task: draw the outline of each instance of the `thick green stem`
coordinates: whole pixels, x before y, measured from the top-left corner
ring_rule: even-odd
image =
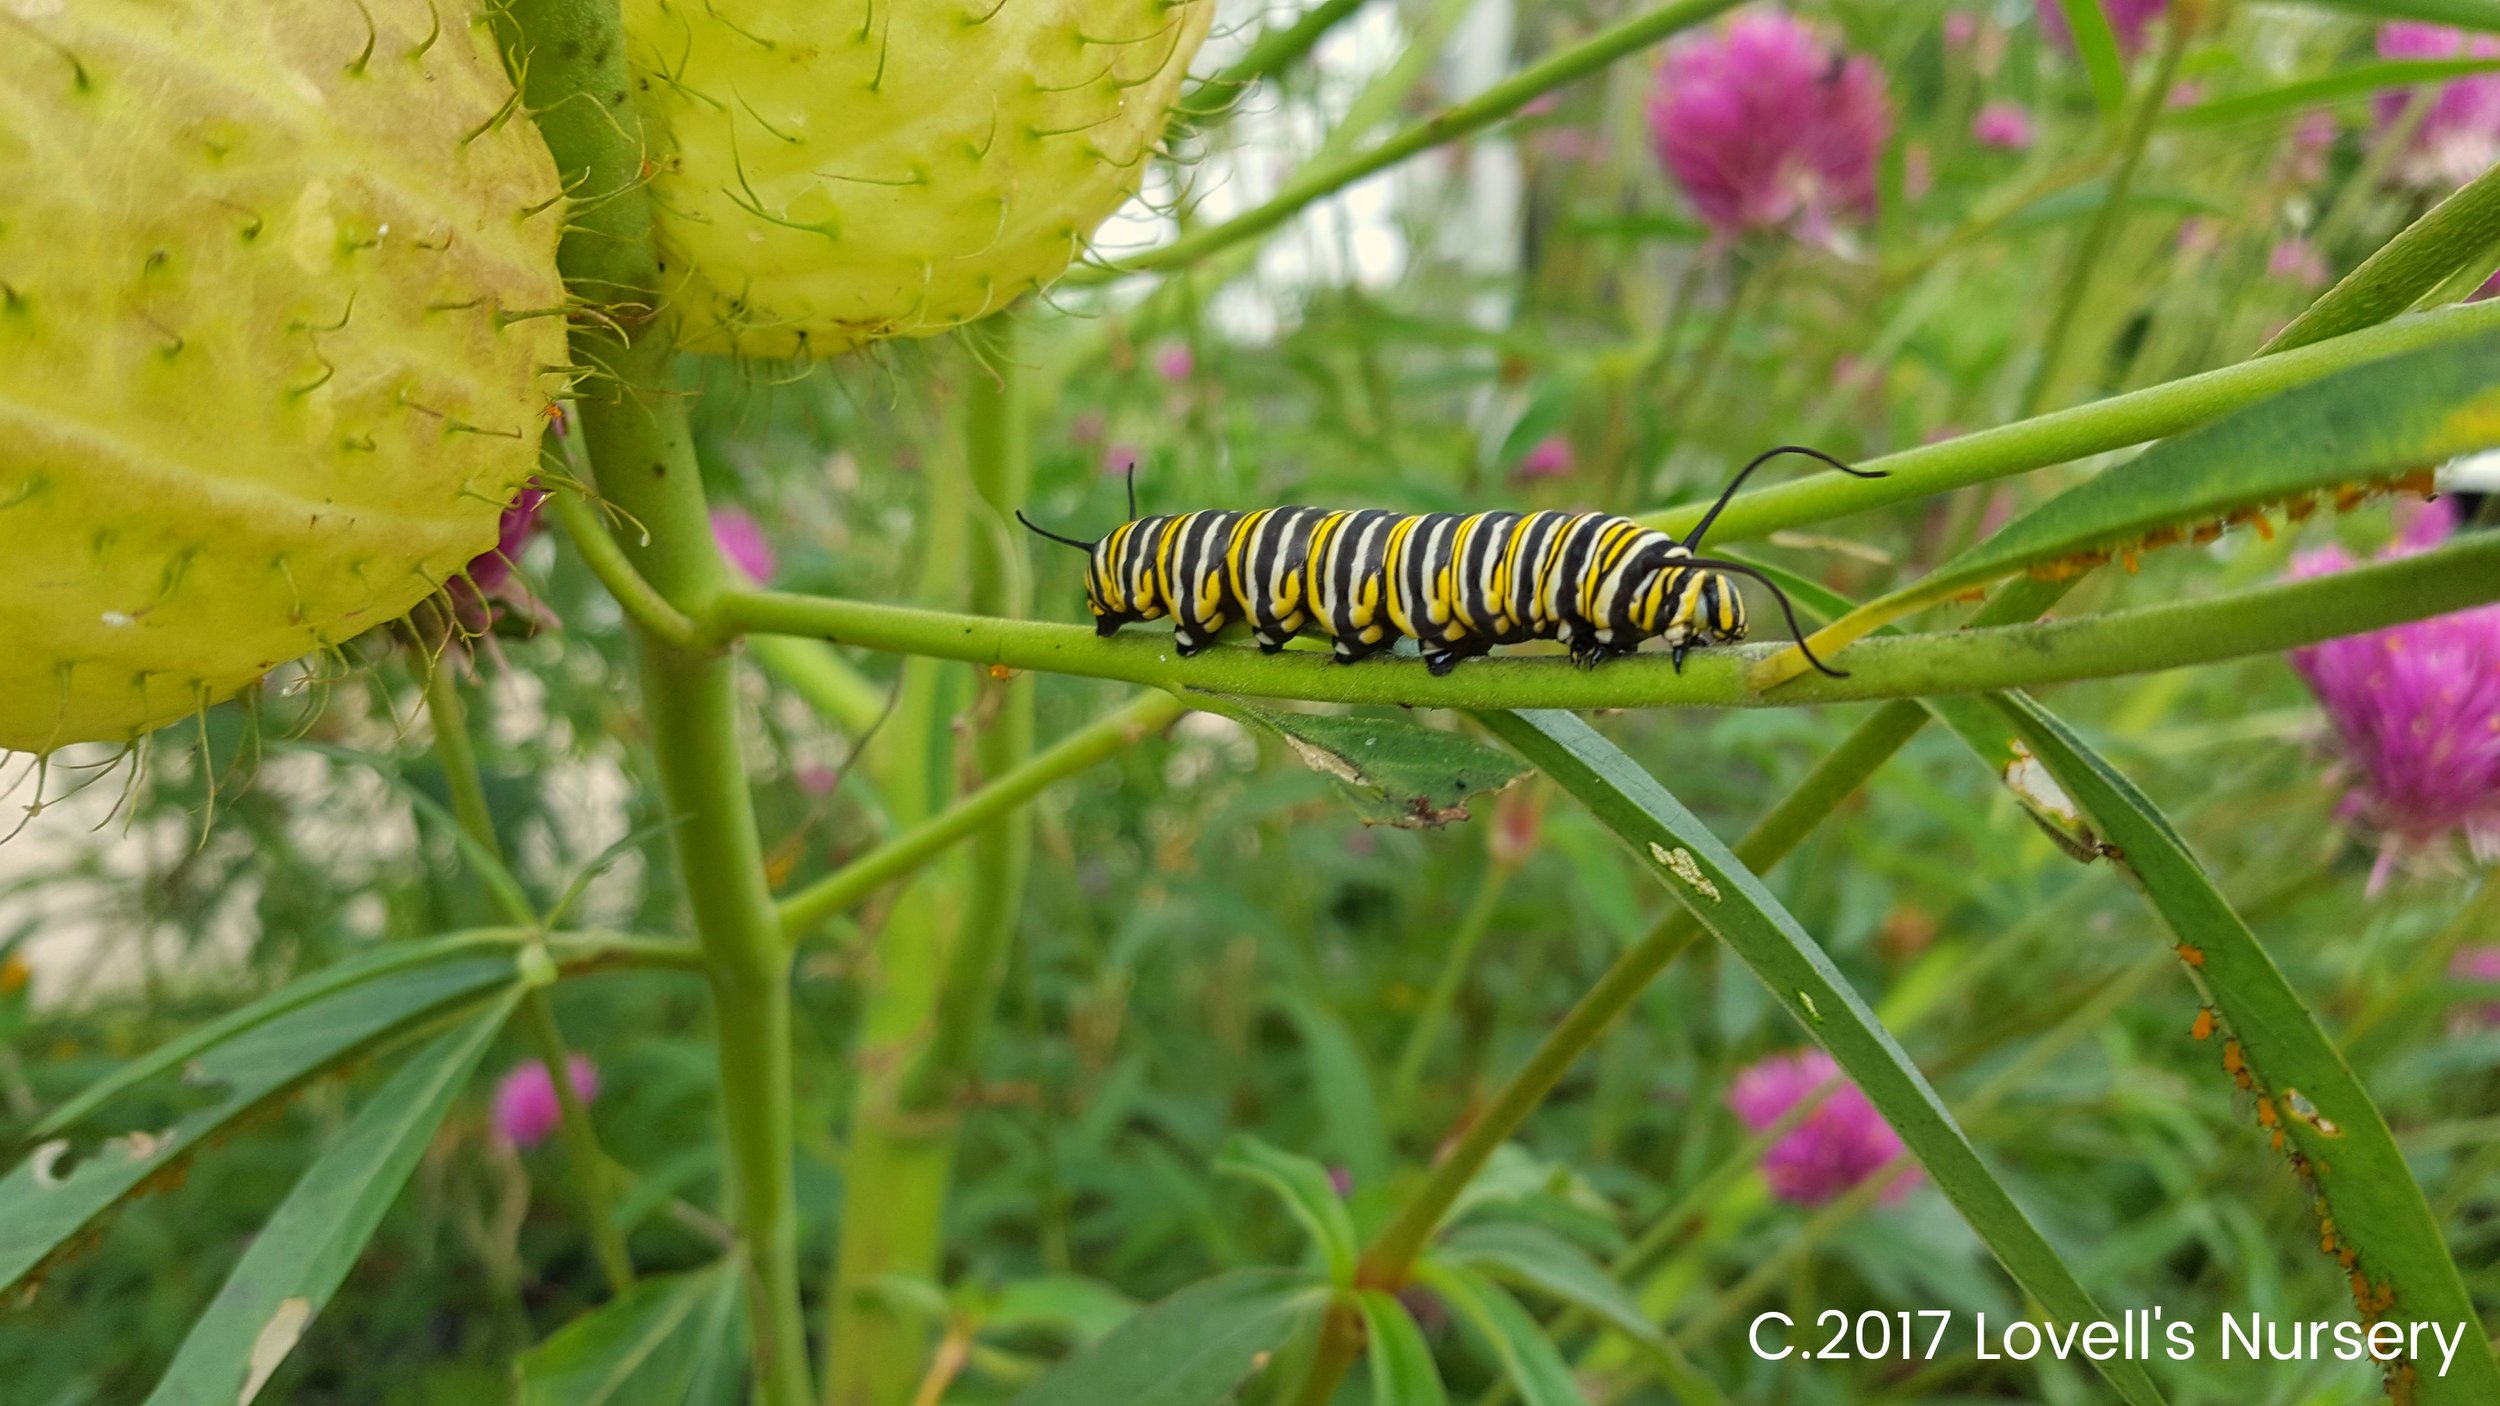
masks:
[[[2020,401],[2020,415],[2034,415],[2054,388],[2054,378],[2062,365],[2075,318],[2081,309],[2111,237],[2121,221],[2148,140],[2168,102],[2168,96],[2194,26],[2190,13],[2194,7],[2182,6],[2173,14],[2153,74],[2129,119],[2103,201],[2071,255],[2052,318],[2043,338],[2040,355]]]
[[[1314,166],[1300,174],[1266,203],[1228,221],[1127,259],[1096,276],[1078,275],[1068,282],[1090,282],[1126,274],[1185,266],[1218,251],[1270,232],[1307,206],[1371,174],[1506,118],[1538,97],[1595,72],[1621,58],[1731,9],[1737,0],[1671,0],[1668,4],[1639,14],[1563,52],[1549,56],[1469,100],[1446,109],[1360,153]]]
[[[672,375],[673,344],[658,310],[662,282],[643,167],[646,153],[616,0],[514,0],[496,16],[531,109],[574,200],[559,258],[571,292],[603,313],[573,327],[573,356],[603,373],[578,401],[583,443],[598,492],[644,527],[649,540],[623,549],[633,572],[679,613],[701,621],[731,579],[713,540],[684,405]],[[731,1219],[746,1260],[758,1399],[770,1406],[801,1406],[811,1395],[798,1287],[793,1182],[789,961],[769,892],[738,739],[736,681],[727,656],[686,649],[637,623],[647,720],[676,852],[714,1000]]]
[[[842,1244],[828,1322],[843,1358],[827,1382],[827,1400],[837,1406],[902,1406],[926,1378],[926,1324],[871,1292],[890,1277],[936,1278],[941,1270],[943,1217],[957,1148],[963,1087],[973,1078],[1023,899],[1030,847],[1030,816],[1020,804],[979,807],[961,874],[944,884],[926,878],[897,908],[878,941],[880,975],[866,1017],[846,1185]],[[972,608],[1009,616],[1024,614],[1031,598],[1025,538],[1011,517],[1030,489],[1025,383],[1011,322],[1000,318],[967,331],[959,463],[938,470],[948,489],[931,522],[963,537],[961,553],[932,553],[933,560],[968,560]],[[994,669],[981,678],[969,712],[978,723],[967,758],[982,777],[1012,776],[1025,764],[1032,745],[1032,678]],[[924,736],[917,780],[928,784],[921,815],[944,797],[947,785],[927,766],[944,742],[933,729]],[[924,839],[968,808],[961,801],[923,821],[910,833],[926,856],[939,851]],[[905,720],[935,725],[939,709]]]
[[[1581,671],[1556,658],[1509,657],[1474,661],[1434,678],[1420,660],[1373,660],[1348,668],[1308,650],[1265,655],[1247,648],[1218,648],[1180,659],[1165,639],[1141,630],[1107,641],[1080,627],[949,614],[860,602],[765,593],[737,593],[722,601],[724,618],[743,629],[820,636],[863,647],[1131,682],[1175,690],[1317,701],[1479,709],[1786,706],[1987,691],[2145,672],[2276,652],[2500,600],[2500,534],[2467,534],[2436,550],[2338,573],[2214,596],[2047,622],[1862,639],[1839,661],[1851,672],[1842,679],[1810,674],[1766,692],[1745,682],[1752,665],[1790,646],[1763,644],[1698,651],[1678,673],[1664,657],[1644,656]]]
[[[633,1287],[634,1275],[624,1235],[614,1220],[614,1194],[606,1173],[609,1162],[569,1074],[570,1056],[545,989],[533,987],[522,999],[523,1024],[549,1077],[559,1111],[559,1129],[586,1229],[612,1296]],[[500,860],[502,851],[484,791],[482,775],[449,651],[428,669],[424,685],[427,705],[456,820],[480,847]]]
[[[1021,807],[1046,788],[1115,755],[1165,727],[1186,710],[1186,705],[1169,693],[1151,692],[1059,741],[938,813],[781,902],[781,917],[794,942],[829,917],[855,906],[885,886],[919,871],[923,866],[998,818]]]

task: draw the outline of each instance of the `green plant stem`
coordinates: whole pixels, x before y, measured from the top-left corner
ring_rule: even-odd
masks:
[[[1427,150],[1468,135],[1513,114],[1538,97],[1595,72],[1618,60],[1730,9],[1737,0],[1674,0],[1628,19],[1578,45],[1545,58],[1465,102],[1457,104],[1360,152],[1304,170],[1266,203],[1239,216],[1098,271],[1081,271],[1066,281],[1088,284],[1128,274],[1185,266],[1231,246],[1265,235],[1311,204],[1363,178]]]
[[[923,672],[931,703],[905,718],[902,789],[920,791],[896,807],[897,815],[922,814],[916,836],[969,813],[970,853],[939,876],[926,877],[897,904],[877,942],[879,972],[865,1011],[844,1192],[845,1213],[828,1323],[842,1358],[826,1383],[832,1406],[904,1406],[928,1377],[926,1323],[870,1291],[893,1276],[933,1280],[942,1273],[943,1222],[965,1106],[1022,906],[1030,852],[1030,815],[1021,804],[936,807],[953,787],[936,763],[947,740],[935,694],[948,682]],[[966,562],[972,608],[1015,617],[1030,606],[1027,540],[1010,515],[1029,490],[1028,405],[1013,323],[1002,318],[965,330],[960,436],[934,480],[931,533],[961,536],[960,552],[930,551],[931,587],[946,584],[937,567]],[[1012,775],[1029,759],[1033,734],[1030,675],[994,670],[979,676],[966,714],[978,727],[955,753],[983,777]]]
[[[702,621],[731,578],[712,536],[665,321],[656,316],[661,285],[640,117],[625,97],[634,87],[616,0],[512,0],[495,18],[572,201],[558,260],[573,294],[604,313],[573,327],[573,356],[602,373],[579,401],[582,443],[599,492],[646,528],[650,540],[624,549],[636,576],[687,617]],[[770,897],[738,739],[736,682],[731,659],[673,642],[636,622],[646,715],[676,853],[713,995],[731,1221],[746,1263],[757,1399],[767,1406],[802,1406],[811,1395],[797,1274],[791,1086],[789,959]]]
[[[2052,316],[2043,337],[2040,354],[2020,400],[2020,415],[2035,415],[2054,387],[2054,379],[2063,362],[2072,329],[2111,238],[2121,220],[2145,147],[2167,104],[2169,94],[2194,26],[2181,10],[2173,14],[2149,83],[2138,97],[2122,137],[2117,161],[2100,207],[2071,254]]]
[[[2338,371],[2395,354],[2500,328],[2500,300],[2404,317],[2341,337],[1865,461],[1860,467],[1887,472],[1886,479],[1861,480],[1829,470],[1739,495],[1712,527],[1712,544],[1759,538],[1776,531],[1926,497],[2171,436]],[[1642,522],[1684,537],[1708,505],[1699,503],[1643,515]]]
[[[2334,337],[2381,322],[2404,311],[2500,238],[2500,164],[2446,198],[2378,249],[2265,344],[2258,355],[2270,355]]]
[[[923,1114],[954,1105],[963,1085],[974,1077],[979,1050],[993,1015],[1025,894],[1031,854],[1031,815],[1027,806],[997,806],[971,836],[972,891],[960,935],[948,954],[932,1036],[920,1059],[905,1074],[900,1096],[906,1114]],[[965,443],[976,514],[969,556],[973,608],[1015,618],[1029,614],[1032,602],[1027,537],[1011,516],[1029,495],[1031,485],[1029,379],[1021,365],[1015,322],[999,317],[966,330],[992,373],[973,375],[966,403]],[[984,677],[974,715],[985,720],[972,741],[972,759],[980,778],[994,779],[1015,774],[1031,760],[1034,740],[1033,677],[1019,672]]]
[[[634,565],[589,503],[575,487],[559,487],[550,491],[547,501],[551,513],[593,575],[617,602],[631,622],[652,638],[680,650],[701,650],[717,645],[704,624],[680,611],[635,570]]]
[[[1516,864],[1488,858],[1471,901],[1447,945],[1442,966],[1421,1010],[1417,1013],[1392,1074],[1387,1105],[1393,1116],[1411,1105],[1425,1065],[1437,1043],[1471,967],[1475,952],[1488,932],[1502,896],[1516,870]]]
[[[919,871],[928,862],[998,818],[1021,807],[1052,784],[1104,761],[1169,725],[1187,706],[1171,694],[1158,691],[1143,695],[989,781],[986,785],[816,882],[782,900],[779,913],[792,941],[801,939],[825,919],[859,904],[883,887]]]
[[[1845,679],[1810,674],[1763,693],[1748,687],[1745,671],[1788,645],[1753,645],[1696,652],[1679,673],[1657,656],[1614,661],[1596,670],[1576,670],[1560,659],[1511,657],[1473,661],[1437,679],[1418,660],[1370,661],[1349,668],[1308,650],[1264,655],[1247,648],[1218,648],[1182,660],[1164,638],[1143,631],[1104,641],[1082,627],[949,614],[869,603],[770,593],[737,592],[722,600],[723,617],[743,629],[818,636],[869,648],[1125,681],[1168,689],[1315,701],[1481,709],[1784,706],[1986,691],[2139,673],[2279,651],[2500,600],[2500,534],[2467,534],[2433,551],[2319,577],[2057,621],[1863,639],[1847,650]]]
[[[559,1125],[584,1224],[612,1296],[624,1293],[635,1282],[630,1253],[614,1217],[614,1194],[605,1172],[608,1162],[586,1110],[569,1076],[570,1056],[545,988],[532,986],[521,998],[522,1023],[549,1078],[559,1111]],[[485,793],[474,743],[449,650],[425,672],[425,698],[455,817],[476,843],[500,861],[502,852]]]

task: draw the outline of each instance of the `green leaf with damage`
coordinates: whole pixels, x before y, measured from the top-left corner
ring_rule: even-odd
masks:
[[[1222,711],[1279,735],[1302,762],[1334,781],[1365,823],[1410,828],[1435,828],[1469,818],[1468,801],[1478,794],[1500,790],[1527,772],[1513,756],[1458,734],[1427,727],[1408,719],[1364,715],[1288,712],[1229,702]]]

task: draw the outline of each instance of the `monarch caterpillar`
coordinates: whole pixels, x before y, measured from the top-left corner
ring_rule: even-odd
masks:
[[[1812,655],[1784,591],[1752,566],[1694,555],[1705,534],[1748,474],[1781,454],[1804,455],[1861,478],[1885,477],[1802,446],[1780,446],[1756,457],[1738,472],[1685,541],[1612,514],[1561,511],[1404,514],[1380,509],[1333,510],[1299,506],[1139,517],[1131,471],[1128,521],[1092,543],[1055,533],[1016,513],[1038,535],[1089,554],[1085,589],[1099,635],[1108,637],[1127,624],[1173,616],[1175,644],[1185,658],[1207,647],[1233,620],[1245,620],[1262,652],[1275,652],[1307,627],[1330,637],[1337,662],[1351,663],[1393,647],[1398,636],[1416,639],[1431,673],[1441,675],[1498,644],[1558,639],[1582,668],[1633,652],[1646,637],[1664,638],[1677,670],[1693,648],[1742,640],[1748,631],[1743,601],[1727,573],[1749,576],[1770,588],[1808,660],[1825,674],[1844,676]]]

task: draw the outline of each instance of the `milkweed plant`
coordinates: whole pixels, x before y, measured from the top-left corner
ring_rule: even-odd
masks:
[[[828,6],[793,0],[0,0],[0,1401],[1128,1405],[2500,1402],[2500,510],[2500,23],[2454,3],[2233,6],[2202,0],[1886,3],[994,0]]]

